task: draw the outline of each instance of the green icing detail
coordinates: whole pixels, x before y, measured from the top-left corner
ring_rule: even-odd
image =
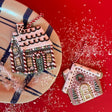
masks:
[[[48,48],[51,48],[50,44],[49,46],[48,44]]]
[[[80,82],[80,81],[84,81],[84,75],[80,73],[76,75],[76,80]]]
[[[27,52],[27,53],[31,51],[29,49],[24,51]]]
[[[96,81],[94,81],[95,91],[100,92],[100,88]]]
[[[72,89],[72,91],[73,99],[77,99],[78,97],[74,89]]]
[[[36,59],[36,61],[38,72],[40,72],[44,71],[43,58],[41,55],[39,59]]]

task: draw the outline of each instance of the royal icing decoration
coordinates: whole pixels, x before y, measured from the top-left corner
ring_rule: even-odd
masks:
[[[103,78],[102,77],[102,73],[92,69],[86,67],[76,63],[74,63],[69,71],[69,69],[68,69],[63,72],[64,77],[66,81],[62,90],[64,93],[68,93],[69,96],[73,105],[78,105],[85,102],[95,98],[96,97],[100,96],[101,94],[102,96],[102,90],[99,79]]]
[[[14,72],[18,73],[22,73],[26,74],[31,73],[43,72],[44,70],[48,70],[52,69],[56,67],[54,54],[53,51],[53,47],[52,43],[49,38],[45,32],[42,28],[41,26],[32,27],[30,28],[24,29],[24,25],[22,24],[17,24],[17,32],[15,32],[13,33],[13,37],[11,41],[10,55],[12,70],[13,74]]]

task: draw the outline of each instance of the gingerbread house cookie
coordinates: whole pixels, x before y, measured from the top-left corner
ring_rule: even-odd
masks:
[[[49,38],[45,32],[42,28],[41,26],[31,27],[33,28],[24,29],[24,28],[23,24],[17,24],[17,32],[15,32],[13,33],[13,37],[11,42],[10,55],[12,71],[13,72],[26,74],[31,73],[44,72],[42,71],[52,69],[56,67],[54,55],[53,51],[53,47],[52,43]]]
[[[81,65],[76,63],[74,63],[69,71],[69,69],[68,69],[63,72],[64,77],[66,80],[66,81],[62,90],[64,93],[68,93],[70,98],[73,105],[78,105],[85,102],[95,98],[96,97],[100,96],[101,94],[102,96],[102,90],[99,79],[103,78],[102,77],[102,73],[97,71]]]

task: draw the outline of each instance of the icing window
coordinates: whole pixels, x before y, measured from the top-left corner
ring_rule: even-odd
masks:
[[[16,66],[21,66],[20,58],[18,56],[15,60]]]
[[[32,57],[31,56],[27,56],[27,61],[28,71],[33,71],[34,70]]]
[[[15,47],[13,47],[13,52],[15,55],[18,54],[18,49],[15,45]]]
[[[46,54],[47,62],[47,63],[51,63],[52,62],[52,58],[50,53],[48,53]]]
[[[32,67],[33,66],[32,59],[31,57],[27,57],[27,63],[28,67]]]

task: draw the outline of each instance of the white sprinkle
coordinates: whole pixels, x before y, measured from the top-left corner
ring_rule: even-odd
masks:
[[[109,84],[110,87],[112,84],[110,83]]]
[[[84,4],[82,5],[85,7],[88,5]]]
[[[99,1],[98,4],[101,4],[103,2]]]

